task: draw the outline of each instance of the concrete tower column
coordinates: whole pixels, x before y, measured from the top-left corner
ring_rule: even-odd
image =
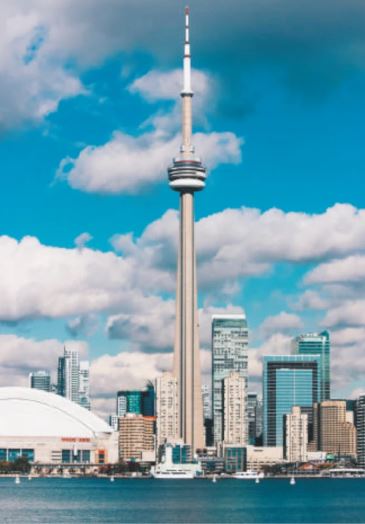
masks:
[[[194,227],[194,193],[204,188],[206,175],[206,171],[199,158],[195,156],[192,144],[192,99],[189,30],[189,9],[185,10],[185,33],[183,89],[181,93],[182,99],[182,143],[179,157],[175,158],[172,165],[168,170],[170,188],[180,192],[180,230],[177,277],[176,306],[176,323],[174,357],[174,373],[178,381],[179,401],[179,433],[184,442],[191,445],[194,451],[198,448],[204,447],[203,414],[202,407],[200,358],[198,324],[196,270]]]

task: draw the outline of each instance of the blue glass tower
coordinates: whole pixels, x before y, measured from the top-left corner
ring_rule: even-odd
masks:
[[[292,345],[292,353],[300,355],[319,355],[321,360],[320,363],[320,371],[319,375],[320,383],[319,400],[321,401],[330,399],[330,337],[328,331],[324,331],[320,333],[309,333],[300,335],[293,340]]]
[[[284,415],[289,414],[293,406],[300,406],[304,412],[308,413],[309,424],[312,424],[312,411],[313,403],[317,401],[319,393],[319,383],[318,379],[321,359],[318,355],[298,355],[290,356],[264,356],[263,385],[264,417],[263,425],[264,435],[264,446],[283,446],[283,423]]]

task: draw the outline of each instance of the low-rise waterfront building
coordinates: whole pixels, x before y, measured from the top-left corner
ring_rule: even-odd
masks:
[[[276,447],[272,446],[258,447],[249,445],[247,448],[247,469],[257,471],[261,470],[265,466],[273,466],[284,462],[283,453],[283,446],[278,446]]]

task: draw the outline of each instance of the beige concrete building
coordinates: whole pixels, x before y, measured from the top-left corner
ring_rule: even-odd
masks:
[[[157,444],[158,446],[166,442],[173,442],[179,439],[179,421],[178,398],[178,383],[176,377],[169,373],[165,373],[156,379],[156,388],[155,386],[156,398],[157,432]]]
[[[346,406],[346,401],[342,400],[327,400],[320,403],[315,403],[313,410],[313,428],[314,446],[317,450],[338,455],[343,455],[356,456],[356,429],[353,423],[347,421]]]
[[[251,470],[258,471],[264,466],[273,466],[285,462],[283,458],[283,447],[276,447],[272,446],[266,447],[258,447],[249,445],[247,448],[247,469]]]
[[[177,279],[176,306],[176,322],[174,356],[174,373],[178,381],[179,425],[179,435],[185,443],[191,445],[193,450],[204,447],[204,437],[201,386],[201,380],[197,298],[196,265],[194,233],[194,196],[195,192],[203,189],[205,185],[206,171],[200,160],[195,154],[192,142],[192,102],[193,92],[191,86],[191,67],[189,33],[189,13],[188,8],[185,13],[185,37],[182,99],[182,143],[179,156],[175,158],[168,170],[169,184],[172,189],[180,193],[180,226]]]
[[[245,379],[237,372],[231,372],[223,381],[223,395],[224,399],[223,420],[223,427],[224,445],[239,445],[243,446],[247,445],[248,438],[247,433],[247,406],[246,383]]]
[[[142,460],[143,454],[145,452],[153,452],[155,448],[155,440],[154,433],[156,417],[147,417],[140,415],[129,413],[119,418],[119,459],[124,461],[135,460]]]
[[[308,415],[302,412],[300,407],[294,405],[290,414],[284,416],[284,458],[289,462],[306,462],[308,453]]]

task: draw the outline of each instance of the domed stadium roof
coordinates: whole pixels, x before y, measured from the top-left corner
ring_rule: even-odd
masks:
[[[2,387],[0,391],[0,437],[70,437],[93,438],[101,434],[110,434],[113,430],[106,422],[86,409],[71,401],[58,395],[31,388],[11,387]]]

